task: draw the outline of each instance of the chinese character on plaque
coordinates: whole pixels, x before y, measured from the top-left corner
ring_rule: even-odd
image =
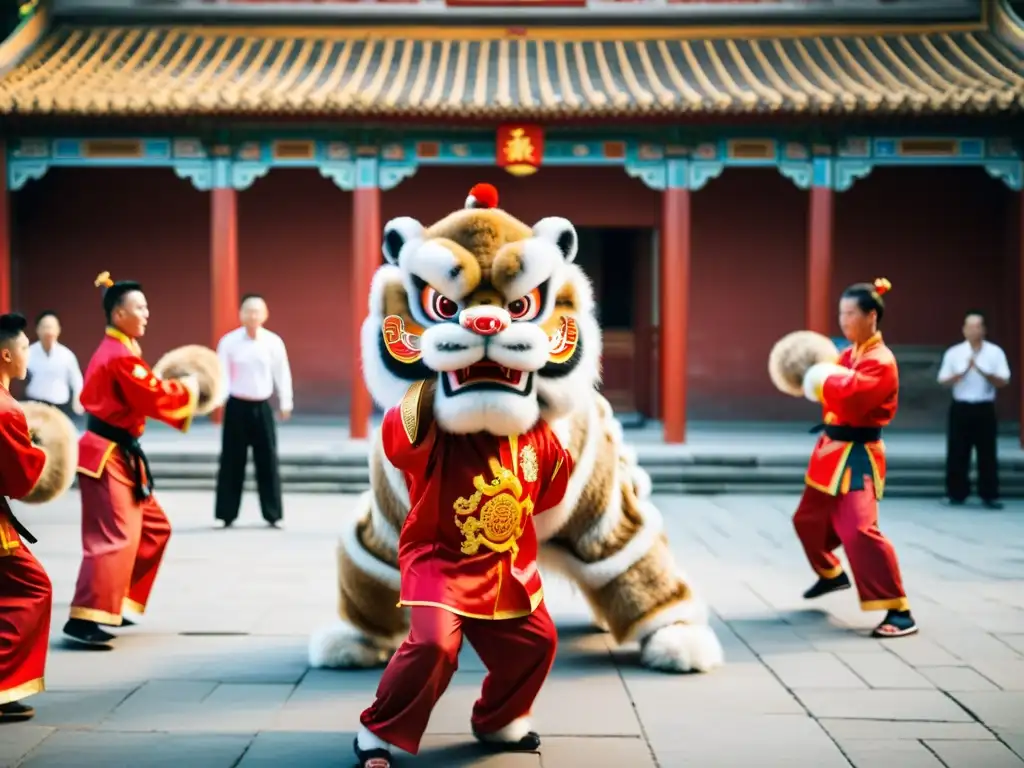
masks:
[[[543,159],[544,143],[543,128],[535,125],[506,125],[498,128],[497,137],[497,165],[513,175],[524,176],[535,173],[539,168]]]

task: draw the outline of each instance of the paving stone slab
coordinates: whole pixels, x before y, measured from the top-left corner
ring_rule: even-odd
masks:
[[[881,720],[924,720],[948,722],[966,722],[974,720],[966,711],[941,692],[933,690],[814,690],[808,689],[794,692],[813,716],[820,718],[862,718],[866,712]]]
[[[967,666],[968,662],[953,654],[925,635],[919,635],[895,639],[887,643],[887,650],[894,654],[916,668],[927,666]]]
[[[261,729],[269,727],[292,692],[290,685],[256,684],[248,685],[177,681],[151,681],[137,690],[125,700],[98,726],[98,730],[125,731],[147,731],[151,730],[256,734]]]
[[[1024,761],[1010,750],[1006,745],[996,741],[973,742],[969,741],[935,741],[927,740],[926,745],[935,752],[945,766],[949,768],[998,768],[1022,768]]]
[[[1024,731],[1024,692],[999,691],[991,692],[972,691],[951,693],[950,695],[959,702],[978,719],[990,727],[1012,729]]]
[[[1024,758],[1024,728],[1020,729],[1007,729],[997,727],[993,729],[998,738],[1010,748],[1019,757]]]
[[[973,668],[969,667],[921,667],[920,674],[930,680],[938,689],[949,692],[986,691],[999,690],[996,685]]]
[[[931,689],[935,687],[928,679],[897,656],[889,653],[857,653],[839,652],[835,655],[872,688],[881,689]]]
[[[807,652],[787,654],[762,654],[761,659],[775,674],[786,687],[792,689],[864,689],[868,687],[864,680],[853,672],[833,654],[822,652]]]
[[[30,701],[36,709],[36,715],[31,722],[36,725],[66,728],[89,728],[98,726],[118,707],[133,694],[136,688],[94,689],[55,692],[49,690]],[[5,731],[1,728],[0,735]]]
[[[707,716],[720,718],[729,715],[806,715],[806,710],[769,670],[759,664],[749,663],[738,663],[726,666],[707,675],[667,676],[644,670],[623,670],[622,675],[638,716],[648,731],[663,728],[672,729],[681,719]]]
[[[976,722],[956,722],[901,721],[872,719],[834,719],[826,718],[819,720],[823,728],[839,742],[844,744],[850,741],[944,739],[957,740],[987,740],[997,738],[983,724]]]
[[[0,768],[13,768],[21,763],[23,758],[33,750],[47,738],[56,732],[55,728],[42,726],[35,724],[25,723],[23,724],[11,724],[0,727]]]
[[[594,768],[655,768],[656,764],[649,745],[643,738],[596,737],[592,738],[567,737],[544,737],[540,755],[540,763],[545,768],[568,768],[575,766]],[[668,764],[662,763],[663,768],[669,768]]]
[[[857,768],[942,768],[943,764],[932,751],[919,741],[913,740],[861,740],[850,742],[841,742],[840,747],[847,759]]]
[[[77,730],[61,730],[45,740],[20,764],[19,768],[90,768],[104,766],[130,766],[134,768],[179,768],[183,765],[193,768],[230,768],[236,764],[252,740],[252,736],[184,733],[130,733]]]
[[[767,715],[763,716],[741,716],[716,723],[683,718],[677,724],[675,729],[651,733],[650,741],[660,766],[711,766],[724,768],[745,765],[755,765],[767,768],[791,768],[795,765],[813,765],[819,768],[848,768],[849,763],[835,743],[816,721],[806,716]]]

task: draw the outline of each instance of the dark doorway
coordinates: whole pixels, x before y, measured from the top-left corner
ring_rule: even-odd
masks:
[[[652,358],[651,317],[651,263],[654,232],[648,228],[580,228],[578,232],[580,240],[577,262],[591,280],[603,333],[602,392],[620,416],[650,415],[650,398]]]

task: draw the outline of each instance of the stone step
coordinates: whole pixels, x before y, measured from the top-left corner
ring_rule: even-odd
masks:
[[[643,465],[650,474],[654,491],[661,493],[797,493],[802,489],[806,461],[792,461],[789,466],[746,464],[694,464],[678,462],[674,464]],[[282,483],[287,491],[317,493],[352,493],[364,491],[369,485],[368,467],[349,462],[321,463],[297,463],[290,458],[283,458],[281,465]],[[215,487],[217,464],[212,456],[202,461],[176,461],[150,460],[158,488],[198,490],[211,490]],[[886,496],[937,497],[942,495],[944,471],[940,463],[933,460],[928,467],[892,468],[888,474]],[[1009,498],[1024,498],[1024,473],[1012,469],[1001,474],[1003,496]],[[247,471],[246,487],[254,488],[252,464]]]

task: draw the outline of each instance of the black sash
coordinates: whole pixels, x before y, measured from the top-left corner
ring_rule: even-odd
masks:
[[[90,414],[87,423],[87,429],[101,437],[116,443],[133,469],[134,473],[134,494],[136,502],[140,502],[152,496],[153,482],[147,458],[137,438],[132,435],[128,431],[105,422]]]
[[[6,514],[6,515],[12,526],[22,539],[31,544],[37,543],[37,539],[20,522],[13,513],[6,499],[0,496],[0,515]]]
[[[810,430],[811,434],[823,432],[832,440],[861,444],[875,442],[881,439],[882,429],[878,427],[862,427],[839,425],[828,425],[823,423],[817,425]]]

